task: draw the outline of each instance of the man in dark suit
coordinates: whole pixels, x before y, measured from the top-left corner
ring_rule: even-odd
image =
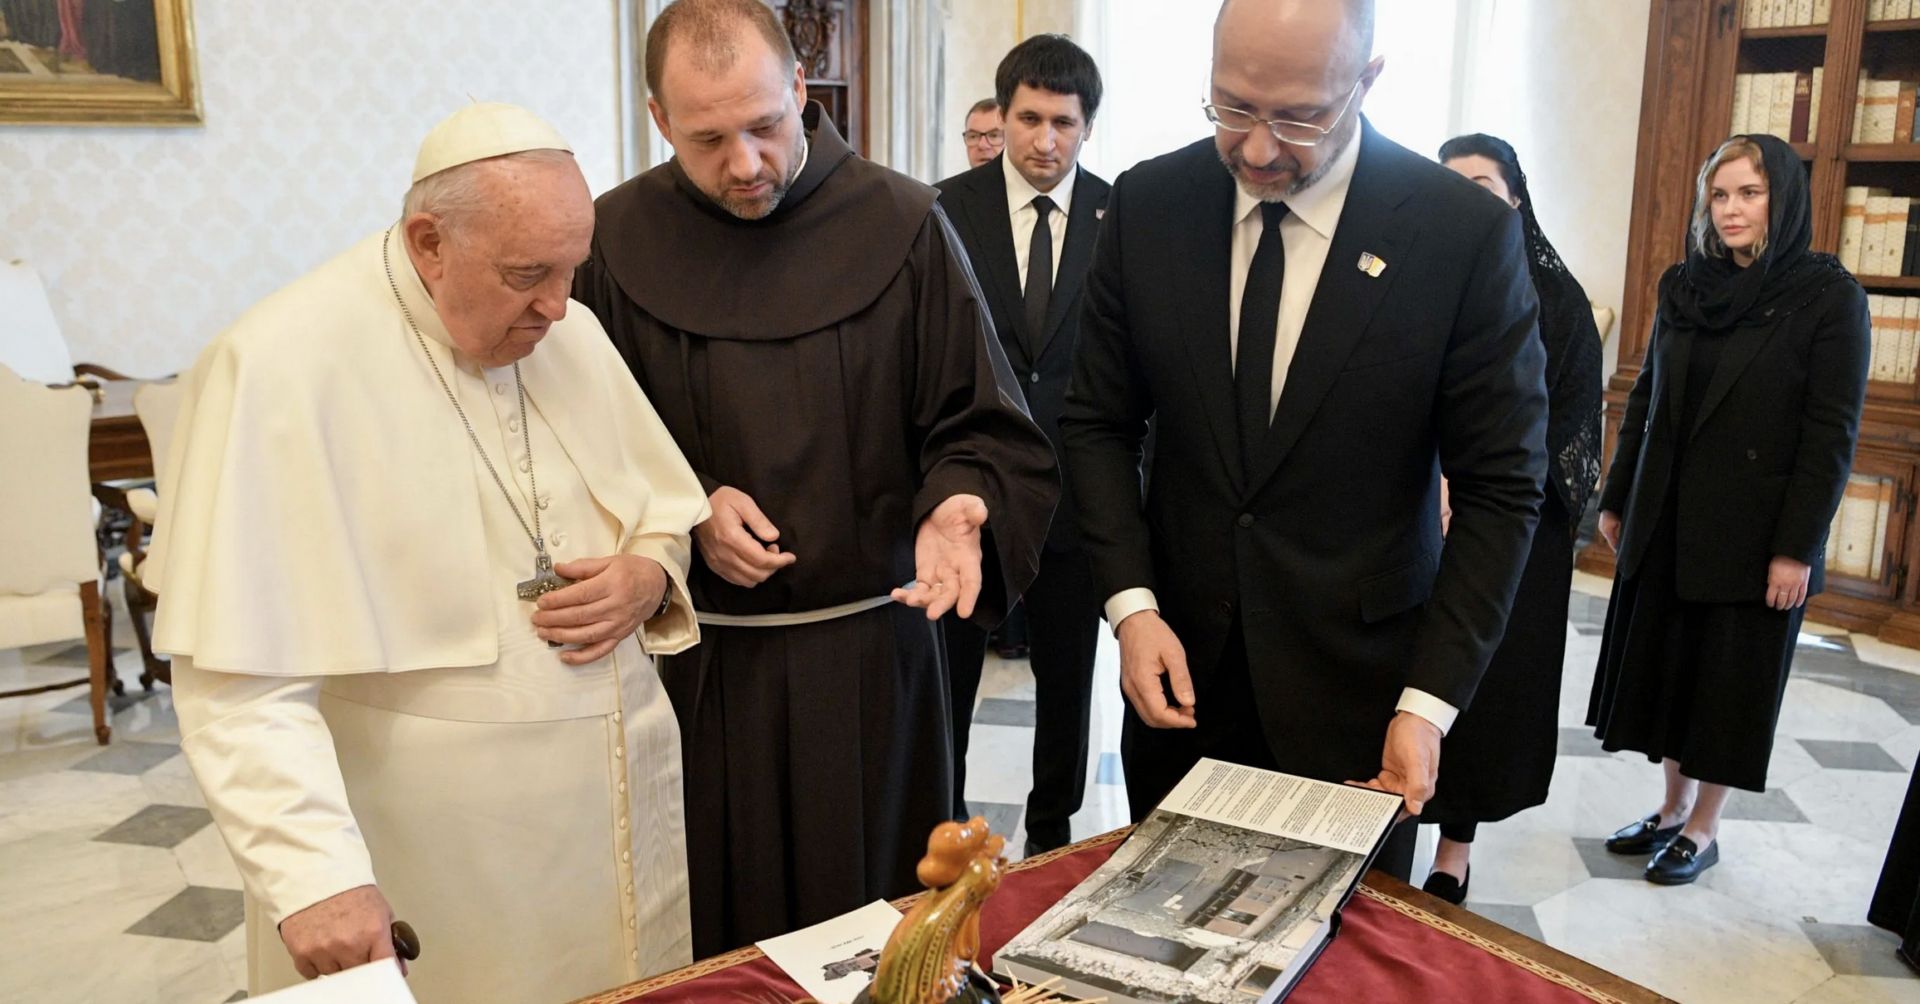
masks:
[[[1032,416],[1060,451],[1059,427],[1079,324],[1081,295],[1110,186],[1076,163],[1102,96],[1100,73],[1091,57],[1063,35],[1039,35],[1017,45],[998,67],[995,91],[1004,113],[1005,148],[1000,157],[938,184],[940,199],[973,264],[999,337],[1025,391]],[[1069,818],[1082,804],[1088,767],[1090,696],[1101,600],[1079,538],[1071,495],[1063,494],[1050,528],[1038,575],[1024,597],[1036,696],[1032,791],[1028,800],[1026,852],[1031,855],[1070,843]],[[946,630],[953,695],[957,815],[964,816],[965,759],[969,729],[985,651],[985,632],[949,617]]]
[[[1216,137],[1134,167],[1115,184],[1087,287],[1083,329],[1062,426],[1082,537],[1122,649],[1122,687],[1134,710],[1124,724],[1122,752],[1133,814],[1144,817],[1201,756],[1396,791],[1416,814],[1433,791],[1444,733],[1469,701],[1502,632],[1537,517],[1546,467],[1544,366],[1518,214],[1483,190],[1378,135],[1359,110],[1384,61],[1372,60],[1372,0],[1227,0],[1217,22],[1209,114]],[[1150,417],[1159,436],[1150,491],[1142,507],[1137,470]],[[1403,874],[1411,864],[1413,827],[1403,825],[1380,863]],[[1453,518],[1444,551],[1438,516],[1440,474],[1450,477]]]

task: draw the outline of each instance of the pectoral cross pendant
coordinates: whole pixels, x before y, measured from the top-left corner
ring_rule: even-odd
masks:
[[[551,558],[541,545],[537,550],[535,577],[516,584],[518,599],[536,602],[542,595],[559,590],[573,584],[574,580],[560,576],[555,572]]]

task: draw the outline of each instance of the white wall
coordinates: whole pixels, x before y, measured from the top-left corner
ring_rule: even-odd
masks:
[[[1468,55],[1471,68],[1460,131],[1493,133],[1512,142],[1526,171],[1541,226],[1591,299],[1620,312],[1623,293],[1650,0],[1608,0],[1604,3],[1571,3],[1560,0],[1482,0],[1484,21]],[[1620,337],[1617,329],[1607,342],[1606,374],[1614,371]]]
[[[611,0],[345,0],[295,4],[200,0],[194,4],[205,126],[187,129],[0,127],[0,259],[27,258],[41,271],[74,356],[144,377],[188,367],[202,345],[250,304],[396,218],[418,144],[433,124],[474,98],[525,104],[546,117],[570,140],[596,193],[619,180],[614,8]]]

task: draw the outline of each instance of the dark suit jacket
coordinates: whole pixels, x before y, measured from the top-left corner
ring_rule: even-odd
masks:
[[[1677,595],[1688,602],[1764,602],[1769,561],[1778,554],[1811,565],[1810,593],[1823,589],[1826,536],[1848,480],[1866,387],[1871,341],[1867,297],[1854,279],[1837,275],[1815,299],[1796,310],[1733,330],[1689,431],[1678,429],[1695,330],[1656,322],[1647,359],[1630,394],[1600,506],[1625,518],[1617,571],[1626,578],[1637,574],[1677,476]],[[1661,282],[1663,294],[1675,273],[1671,269]]]
[[[1083,288],[1111,185],[1082,168],[1076,179],[1063,248],[1043,334],[1028,330],[1023,287],[1019,275],[1002,160],[998,157],[986,164],[938,183],[939,199],[967,251],[988,304],[995,329],[1025,393],[1031,415],[1052,442],[1057,456],[1062,454],[1059,424],[1064,408],[1074,346],[1078,339]],[[1046,546],[1052,551],[1077,548],[1079,535],[1071,489],[1065,487],[1050,528]]]
[[[1281,769],[1333,780],[1375,776],[1383,732],[1406,685],[1465,709],[1501,637],[1544,493],[1545,368],[1518,213],[1469,182],[1379,136],[1367,125],[1349,192],[1259,464],[1250,480],[1240,470],[1229,338],[1230,246],[1235,187],[1208,140],[1137,166],[1115,184],[1087,287],[1082,336],[1062,427],[1087,550],[1104,594],[1150,586],[1186,651],[1202,695],[1235,621],[1242,625],[1260,719]],[[1143,511],[1135,468],[1149,416],[1159,423],[1155,469]],[[1450,476],[1454,516],[1443,553],[1437,516],[1440,472]],[[1363,252],[1387,262],[1377,279],[1357,267]],[[1205,729],[1205,696],[1196,711]]]

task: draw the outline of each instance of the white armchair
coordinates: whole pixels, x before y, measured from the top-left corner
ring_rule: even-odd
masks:
[[[91,363],[76,363],[55,319],[45,287],[38,272],[24,260],[0,261],[0,318],[6,319],[0,325],[0,365],[9,368],[20,378],[49,385],[65,384],[88,378],[119,380],[128,378],[113,370]]]
[[[0,649],[84,638],[88,646],[90,674],[82,679],[0,693],[0,697],[22,696],[89,684],[96,739],[106,745],[111,732],[106,715],[106,691],[115,680],[110,661],[110,618],[99,589],[100,559],[94,532],[88,468],[88,445],[92,405],[90,392],[79,386],[50,387],[0,368],[0,471],[0,553]]]
[[[177,379],[143,384],[135,390],[133,402],[149,443],[155,475],[155,489],[136,488],[127,492],[125,498],[133,519],[125,535],[126,549],[117,559],[123,578],[124,596],[145,666],[139,682],[150,691],[156,679],[171,684],[169,662],[153,653],[147,618],[157,606],[157,595],[147,588],[142,576],[146,554],[145,530],[153,526],[157,517],[158,493],[165,493],[169,482],[166,462],[172,435],[184,394],[184,383]]]

